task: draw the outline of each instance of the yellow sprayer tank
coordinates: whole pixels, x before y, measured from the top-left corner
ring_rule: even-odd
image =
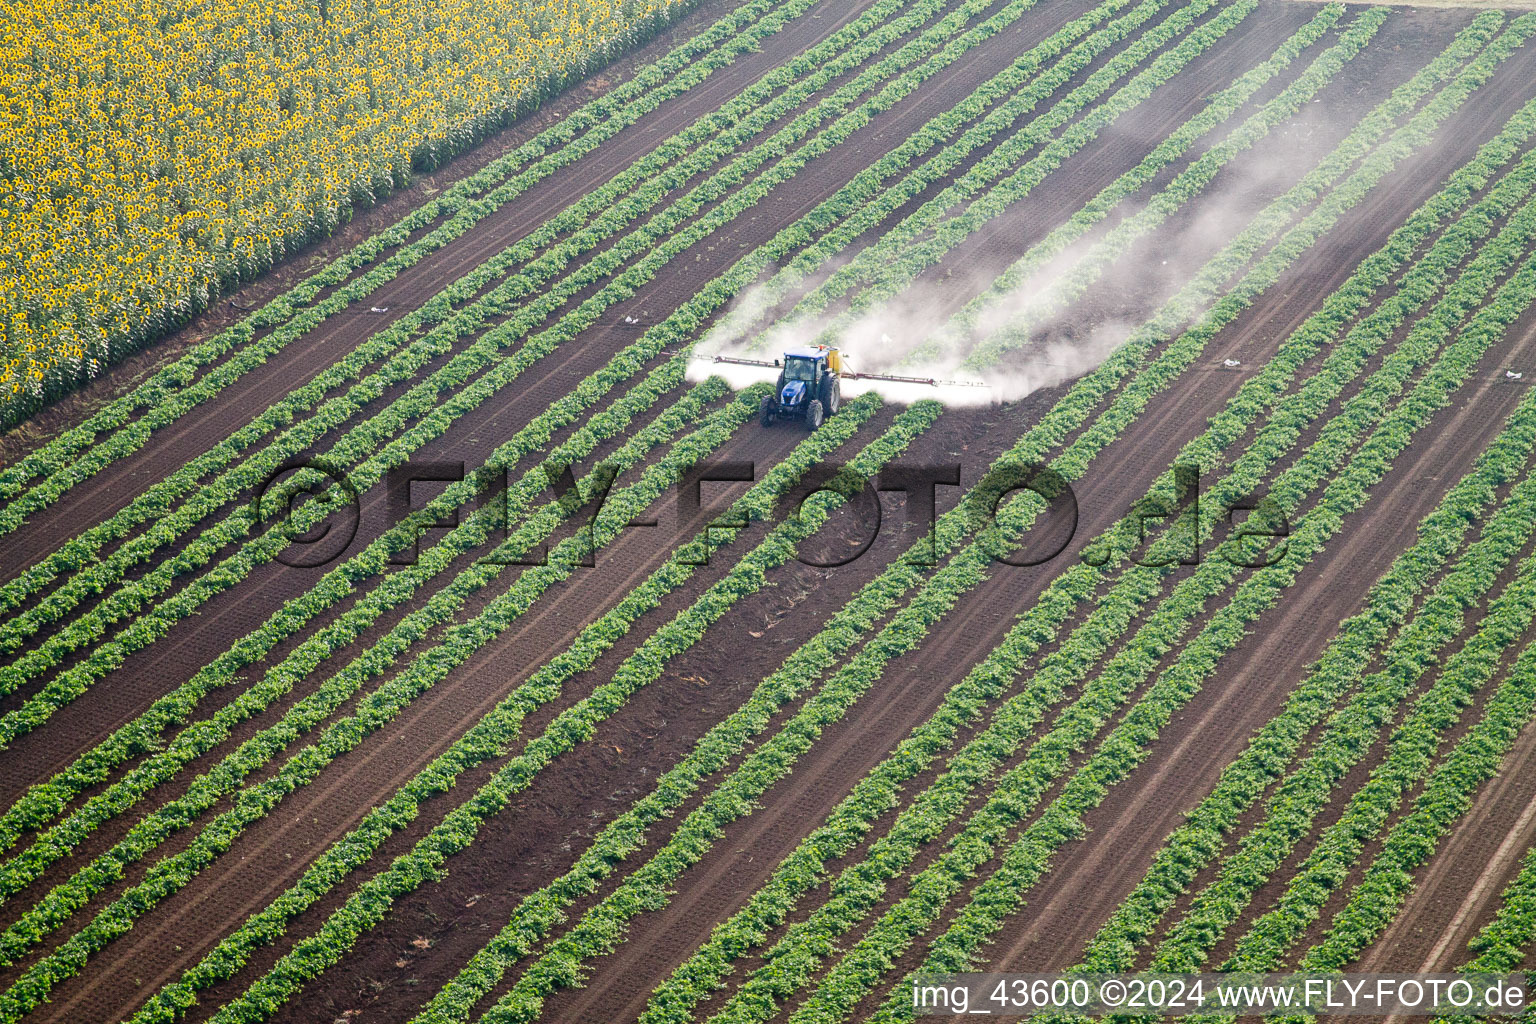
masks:
[[[838,348],[834,347],[829,349],[828,354],[828,368],[835,374],[840,374],[841,370],[840,353]]]

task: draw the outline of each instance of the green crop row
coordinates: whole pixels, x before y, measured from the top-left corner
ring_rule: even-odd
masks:
[[[1411,609],[1411,594],[1426,584],[1429,574],[1449,553],[1447,545],[1470,525],[1461,513],[1475,506],[1459,504],[1473,489],[1487,486],[1481,476],[1466,479],[1426,524],[1427,532],[1373,590],[1371,610],[1346,621],[1335,642],[1289,699],[1285,713],[1266,724],[1245,752],[1226,771],[1214,791],[1171,837],[1141,882],[1103,926],[1085,952],[1081,965],[1088,970],[1127,970],[1133,965],[1134,948],[1155,930],[1162,916],[1199,870],[1221,851],[1221,837],[1284,766],[1302,740],[1365,670],[1366,653],[1380,643]],[[1536,163],[1529,155],[1431,249],[1402,280],[1399,293],[1372,314],[1368,326],[1391,332],[1402,322],[1401,302],[1415,296],[1420,306],[1439,288],[1447,270],[1467,254],[1503,215],[1536,184]],[[1414,250],[1410,229],[1443,215],[1445,195],[1452,192],[1462,201],[1485,182],[1494,157],[1507,158],[1536,128],[1536,105],[1519,116],[1478,158],[1453,177],[1453,187],[1415,213],[1382,251],[1366,263],[1394,251],[1401,260]],[[1246,427],[1245,421],[1233,424],[1217,423],[1218,435],[1232,437]],[[1481,473],[1497,476],[1497,470],[1482,469]]]
[[[1304,73],[1219,142],[1209,148],[1131,214],[1122,219],[1078,259],[1071,271],[1052,285],[1048,294],[996,331],[971,354],[977,365],[994,359],[994,353],[1016,348],[1027,341],[1036,322],[1080,295],[1097,280],[1109,264],[1127,251],[1135,240],[1153,230],[1204,190],[1228,162],[1263,139],[1272,129],[1287,120],[1329,83],[1344,63],[1358,55],[1374,37],[1389,11],[1375,7],[1359,16],[1333,48],[1318,57]],[[986,293],[969,303],[957,317],[957,327],[972,329],[980,312],[992,307],[1000,295],[1010,294],[1062,253],[1121,201],[1169,166],[1216,123],[1209,108],[1184,124],[1130,170],[1105,189],[1080,211],[1048,234],[996,278]]]
[[[1034,118],[1016,135],[909,216],[877,245],[868,247],[797,304],[789,316],[802,317],[823,308],[846,293],[854,283],[868,280],[873,283],[818,336],[820,341],[832,344],[863,310],[894,295],[924,269],[937,264],[948,251],[1021,200],[1069,158],[1092,142],[1106,127],[1150,97],[1159,88],[1253,12],[1255,4],[1237,3],[1221,7],[1220,13],[1153,61],[1152,65],[1053,139],[1050,135],[1077,116],[1114,81],[1164,44],[1211,6],[1200,1],[1187,6],[1144,33],[1126,52],[1107,63],[1040,117]],[[1043,151],[983,193],[982,188],[1037,146]],[[943,215],[965,200],[974,200],[964,212],[945,219]],[[1319,18],[1325,22],[1332,12],[1326,10]]]
[[[638,481],[605,501],[606,514],[590,533],[566,539],[551,552],[547,565],[531,567],[472,620],[451,627],[437,646],[421,654],[378,693],[360,703],[354,717],[333,724],[274,775],[236,795],[233,808],[209,823],[185,849],[156,863],[147,874],[79,931],[24,972],[0,998],[0,1020],[15,1020],[35,1006],[59,981],[76,973],[90,954],[131,928],[134,919],[186,884],[230,846],[247,825],[265,816],[288,793],[310,783],[324,766],[398,715],[414,696],[432,686],[520,616],[542,591],[570,574],[583,554],[600,548],[679,479],[684,471],[720,446],[756,412],[758,394],[747,391],[676,444],[664,459],[646,466]],[[474,729],[419,774],[392,802],[370,814],[360,830],[399,816],[402,798],[414,803],[450,784],[456,771],[499,750],[516,737],[516,725],[502,716],[494,743]],[[8,963],[59,922],[122,869],[121,859],[109,856],[91,866],[98,870],[57,887],[42,904],[6,931],[3,959]],[[123,845],[156,845],[170,825],[202,808],[173,806],[137,826]],[[497,707],[519,708],[518,718],[541,701],[532,680]],[[691,419],[690,403],[679,403],[657,420],[657,430],[673,429]],[[502,546],[515,553],[536,543],[539,535],[525,526]],[[360,856],[359,844],[345,840],[333,849],[338,857]],[[324,857],[310,871],[318,877],[331,877]],[[569,731],[561,727],[554,734],[569,740]],[[502,567],[493,564],[480,567],[489,573]]]
[[[1173,713],[1195,695],[1222,655],[1243,637],[1245,624],[1273,604],[1343,522],[1367,500],[1366,488],[1383,478],[1394,458],[1464,382],[1482,356],[1536,295],[1536,261],[1527,261],[1488,307],[1479,312],[1395,410],[1383,416],[1385,396],[1363,392],[1327,424],[1310,451],[1320,457],[1303,473],[1293,466],[1269,492],[1285,507],[1292,506],[1295,489],[1332,460],[1340,460],[1349,438],[1380,416],[1379,425],[1314,507],[1300,518],[1287,540],[1287,557],[1278,564],[1245,580],[1231,604],[1215,612],[1206,626],[1070,780],[1055,801],[1012,843],[995,871],[974,890],[970,902],[932,945],[922,970],[961,970],[1023,900],[1024,894],[1044,873],[1056,848],[1082,833],[1082,814],[1101,802],[1109,787],[1127,775],[1149,753],[1149,746]],[[909,913],[897,919],[887,916],[889,936],[874,931],[864,939],[868,946],[843,963],[837,983],[825,986],[809,1012],[828,1015],[879,980],[876,962],[898,944],[919,915]],[[967,867],[957,856],[950,872],[932,874],[929,894],[914,886],[912,899],[926,908],[975,872],[990,855],[991,843],[966,850]],[[910,1013],[910,1005],[888,1001],[877,1020]],[[1197,580],[1207,566],[1221,567],[1221,560],[1207,560],[1195,571]]]
[[[344,950],[404,892],[435,876],[442,859],[471,842],[480,822],[528,784],[547,761],[585,739],[636,690],[658,678],[667,660],[688,647],[739,598],[764,586],[766,570],[793,557],[796,543],[819,527],[839,499],[825,493],[805,503],[801,520],[778,529],[691,606],[649,638],[606,683],[564,713],[508,763],[467,802],[449,813],[415,848],[369,882],[326,922],[321,935],[303,941],[265,980],[264,1010],[246,1009],[262,1017],[281,1002],[273,988],[290,988]],[[673,561],[659,570],[613,613],[588,627],[571,649],[539,670],[526,685],[528,692],[502,702],[464,737],[359,828],[332,847],[297,884],[181,978],[157,994],[134,1020],[168,1019],[195,999],[194,992],[234,972],[255,947],[273,941],[282,931],[284,921],[320,897],[348,872],[361,865],[393,829],[405,822],[398,809],[408,802],[413,816],[423,778],[441,792],[462,769],[503,752],[531,698],[550,700],[563,680],[588,665],[645,610],[631,606],[631,599],[642,595],[652,608],[664,592],[679,585],[692,569]],[[870,470],[896,455],[940,414],[939,406],[929,402],[910,409],[856,460]],[[774,504],[761,493],[751,493],[734,507],[734,512],[764,519]],[[704,530],[695,544],[708,552],[729,541],[719,531]],[[802,446],[811,462],[824,454],[817,434]]]
[[[1000,781],[992,804],[974,817],[935,866],[922,873],[910,889],[919,894],[899,902],[847,960],[824,979],[800,1016],[808,1020],[847,1010],[878,976],[877,963],[889,964],[967,878],[971,877],[1012,822],[1025,818],[1048,785],[1071,764],[1071,751],[1081,748],[1146,677],[1215,595],[1238,576],[1235,566],[1218,559],[1204,563],[1193,580],[1186,581],[1084,691],[1082,698],[1023,762]],[[836,896],[799,924],[767,956],[768,961],[728,1002],[718,1017],[740,1024],[774,1010],[774,996],[781,998],[814,975],[819,960],[883,895],[885,882],[916,856],[920,846],[944,821],[922,800],[914,806],[909,833],[875,842],[865,862],[849,867],[833,885]],[[1151,595],[1147,580],[1133,576],[1101,599],[1101,610],[1032,676],[1030,687],[1002,719],[1013,735],[988,730],[974,741],[985,757],[1007,756],[1009,741],[1016,746],[1045,712],[1042,694],[1058,699],[1071,683],[1081,678],[1113,637],[1120,635],[1134,613],[1134,605]],[[1284,450],[1268,442],[1267,433],[1299,438],[1290,416],[1276,416],[1244,457],[1234,461],[1234,474],[1211,493],[1249,494]],[[1340,440],[1326,433],[1297,466],[1324,467],[1344,464]],[[1053,624],[1025,616],[1013,638],[1051,634]],[[1327,399],[1304,392],[1298,397],[1314,418],[1327,407]],[[1124,604],[1130,604],[1115,622],[1101,621]],[[952,794],[944,794],[957,814],[964,804]],[[1227,504],[1219,499],[1210,503],[1217,515]],[[1371,416],[1376,406],[1362,403],[1363,416]],[[960,777],[973,778],[974,767],[966,766]],[[1293,507],[1301,495],[1292,493],[1286,505]]]

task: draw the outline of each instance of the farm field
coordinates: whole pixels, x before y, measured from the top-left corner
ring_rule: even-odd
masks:
[[[935,971],[1536,971],[1536,13],[1486,7],[1328,4],[1279,0],[705,0],[699,4],[587,5],[624,43],[584,40],[570,67],[502,70],[543,98],[401,107],[436,149],[430,170],[372,170],[371,204],[277,248],[175,315],[148,312],[90,375],[52,376],[0,446],[0,1021],[829,1023],[910,1019],[912,979]],[[499,49],[459,76],[450,39],[429,62],[445,95],[485,85]],[[820,373],[793,405],[795,351]]]

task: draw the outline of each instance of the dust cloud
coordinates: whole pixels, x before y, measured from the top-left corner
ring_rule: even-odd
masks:
[[[1158,195],[1118,204],[1105,218],[1076,233],[1058,228],[1025,250],[1002,277],[976,259],[969,271],[961,249],[938,268],[930,268],[892,298],[865,308],[818,316],[792,316],[791,303],[805,293],[779,273],[746,289],[695,346],[690,378],[720,374],[735,388],[773,377],[774,368],[713,363],[715,355],[772,360],[786,349],[821,343],[838,345],[848,371],[982,383],[982,387],[939,387],[852,378],[843,382],[846,396],[874,389],[896,403],[932,396],[954,406],[1014,401],[1035,390],[1068,382],[1092,371],[1129,339],[1164,302],[1197,279],[1209,259],[1246,229],[1268,201],[1292,186],[1314,163],[1316,130],[1327,119],[1311,105],[1273,131],[1264,144],[1266,158],[1229,161],[1203,191],[1174,214]],[[1219,292],[1224,282],[1204,281],[1197,295],[1202,305]]]

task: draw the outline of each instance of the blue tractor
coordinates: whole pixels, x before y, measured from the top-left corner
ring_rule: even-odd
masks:
[[[772,394],[764,397],[760,406],[761,421],[766,428],[777,419],[801,419],[811,431],[817,429],[826,417],[836,414],[840,405],[840,363],[838,350],[823,346],[811,348],[788,350],[777,364],[781,370]]]

